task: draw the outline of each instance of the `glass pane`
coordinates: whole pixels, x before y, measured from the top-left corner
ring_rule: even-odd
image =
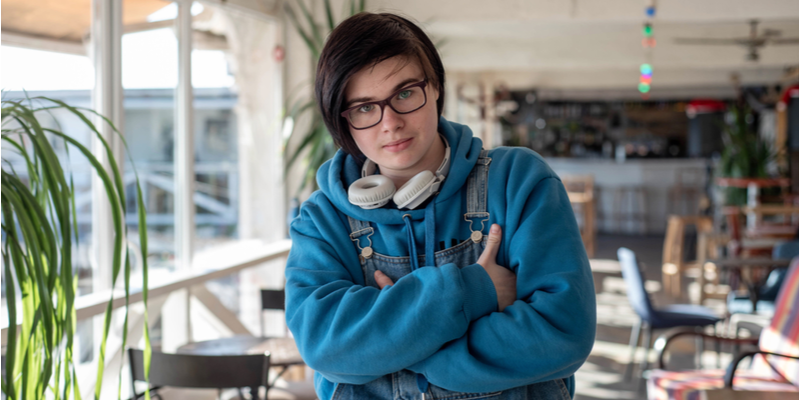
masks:
[[[234,80],[229,67],[226,54],[229,50],[226,37],[212,31],[203,30],[196,27],[193,39],[192,64],[192,80],[195,98],[194,120],[195,144],[195,201],[196,209],[195,253],[235,240],[238,236],[239,165],[238,160],[237,122],[234,110],[238,101],[238,95],[233,89]],[[196,2],[192,5],[192,13],[200,20],[209,20],[215,12],[221,12]]]
[[[94,83],[94,71],[89,57],[25,48],[2,46],[3,71],[1,84],[4,89],[2,96],[4,100],[32,98],[43,96],[64,102],[71,106],[91,108],[91,93]],[[67,174],[71,171],[74,186],[79,238],[73,249],[73,267],[79,276],[78,287],[78,295],[92,293],[92,273],[89,257],[91,241],[91,169],[88,160],[74,147],[67,147],[63,141],[52,139],[52,144],[64,167]],[[64,109],[37,112],[37,118],[43,127],[58,130],[77,140],[83,145],[91,148],[91,130],[81,121],[79,117]],[[27,176],[24,159],[13,150],[4,142],[2,146],[3,160],[3,169],[8,171],[12,169],[23,176]],[[42,100],[33,100],[28,104],[35,108],[55,105]],[[9,124],[3,129],[13,129],[15,125]],[[31,148],[29,139],[24,142]]]
[[[124,34],[122,40],[122,81],[124,92],[124,131],[131,158],[125,164],[125,181],[127,185],[128,222],[130,229],[130,240],[138,244],[138,223],[135,213],[136,196],[134,166],[138,175],[147,212],[148,236],[148,262],[151,269],[151,284],[157,283],[161,277],[169,274],[174,268],[175,247],[174,238],[174,93],[177,82],[177,41],[171,27]]]

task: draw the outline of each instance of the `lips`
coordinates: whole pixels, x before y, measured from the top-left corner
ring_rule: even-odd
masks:
[[[395,141],[383,146],[383,150],[393,153],[404,151],[412,145],[413,138],[406,139]]]
[[[406,138],[408,139],[403,139],[396,141],[390,143],[385,145],[384,147],[389,147],[398,145],[407,141],[411,140],[411,138]]]

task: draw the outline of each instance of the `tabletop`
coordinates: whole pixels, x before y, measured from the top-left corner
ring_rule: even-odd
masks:
[[[790,265],[792,260],[790,259],[775,259],[766,257],[744,258],[727,258],[711,260],[707,260],[706,262],[710,262],[721,268],[759,267],[786,267]]]
[[[177,353],[184,354],[209,355],[230,355],[253,354],[262,354],[268,351],[270,354],[270,364],[274,366],[283,366],[304,364],[296,344],[293,338],[289,337],[261,337],[246,335],[235,336],[211,340],[192,343],[182,346],[177,349]]]

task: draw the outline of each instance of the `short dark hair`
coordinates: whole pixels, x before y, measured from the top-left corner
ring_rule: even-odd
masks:
[[[441,117],[445,96],[444,84],[445,80],[443,64],[433,43],[419,27],[407,19],[394,14],[362,12],[352,16],[338,25],[330,34],[320,56],[316,74],[315,89],[316,100],[321,112],[323,120],[335,143],[349,154],[360,158],[362,155],[350,133],[347,120],[339,114],[344,111],[345,99],[345,87],[354,74],[366,67],[373,66],[392,57],[403,56],[409,61],[418,61],[429,83],[438,90],[437,111]]]

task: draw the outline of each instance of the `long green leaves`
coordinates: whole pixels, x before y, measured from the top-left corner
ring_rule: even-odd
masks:
[[[101,180],[111,207],[114,230],[114,248],[112,265],[100,268],[111,268],[113,288],[123,267],[126,298],[123,347],[127,338],[127,302],[130,291],[130,258],[124,247],[127,228],[124,222],[125,211],[125,190],[119,169],[108,144],[84,112],[97,114],[91,110],[73,107],[60,101],[43,97],[28,99],[27,105],[20,101],[2,101],[2,140],[12,151],[3,154],[16,154],[23,160],[26,168],[20,174],[4,156],[4,161],[11,171],[2,170],[2,247],[8,306],[9,327],[7,341],[6,373],[2,378],[2,391],[9,399],[67,399],[70,395],[80,398],[73,348],[76,322],[75,298],[78,284],[72,265],[73,235],[77,246],[78,235],[73,182],[70,172],[68,177],[50,141],[57,139],[78,150],[88,161]],[[44,127],[39,123],[38,114],[61,108],[77,116],[101,142],[110,166],[109,171],[88,148],[73,138],[57,130]],[[147,305],[146,216],[137,175],[136,193],[140,241],[142,247],[143,285],[146,319]],[[106,308],[104,329],[100,349],[95,397],[100,397],[107,341],[113,308],[110,300]],[[148,326],[145,322],[144,334],[148,359],[150,348]],[[49,104],[45,107],[35,107],[33,102]],[[100,117],[118,134],[108,119]],[[17,288],[20,295],[21,304],[17,304]],[[13,328],[20,324],[19,333]]]

